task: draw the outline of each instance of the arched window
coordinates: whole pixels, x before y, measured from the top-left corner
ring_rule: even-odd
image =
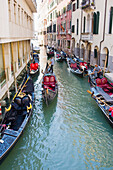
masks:
[[[100,13],[98,11],[97,14],[94,12],[93,19],[94,20],[93,31],[94,34],[98,34],[99,28],[99,21]]]
[[[85,33],[85,29],[86,21],[86,17],[84,17],[84,22],[83,29],[83,33]]]
[[[109,34],[112,34],[112,26],[113,14],[113,7],[111,7],[110,11],[110,15],[109,28]]]

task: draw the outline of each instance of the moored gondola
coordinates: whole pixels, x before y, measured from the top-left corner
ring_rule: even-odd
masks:
[[[0,163],[2,162],[5,157],[15,144],[16,143],[23,132],[28,122],[32,112],[32,109],[34,97],[34,87],[33,82],[31,78],[26,76],[24,82],[19,90],[14,97],[12,102],[9,107],[5,112],[4,117],[1,124],[0,125]]]
[[[108,120],[112,127],[113,127],[113,83],[110,83],[105,77],[101,78],[95,78],[91,75],[89,75],[89,80],[91,92],[89,91],[88,91],[95,100],[97,104],[100,108],[104,114],[107,120]]]
[[[71,72],[75,74],[80,75],[83,77],[88,74],[87,68],[88,70],[87,63],[85,62],[79,62],[78,60],[74,60],[71,58],[67,57],[67,64]]]
[[[33,58],[30,65],[30,75],[36,75],[34,74],[39,73],[39,57],[37,53],[33,53]]]
[[[58,92],[58,85],[56,80],[56,76],[53,74],[49,72],[50,73],[45,73],[43,77],[42,86],[42,95],[43,99],[47,105],[55,98]]]

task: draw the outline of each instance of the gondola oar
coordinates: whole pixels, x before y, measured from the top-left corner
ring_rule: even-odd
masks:
[[[92,95],[90,96],[93,96],[97,99],[99,100],[107,106],[110,107],[112,106],[109,105],[98,97],[93,94],[95,93],[88,90],[86,91],[90,94]]]

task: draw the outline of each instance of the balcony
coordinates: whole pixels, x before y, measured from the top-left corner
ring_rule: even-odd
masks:
[[[32,11],[33,12],[37,12],[37,5],[36,0],[26,0],[27,3],[29,7]]]
[[[83,0],[81,4],[81,7],[84,11],[88,12],[86,11],[91,11],[95,9],[96,7],[95,8],[95,4],[94,0]]]
[[[92,43],[93,39],[93,33],[81,33],[81,39],[82,41]]]

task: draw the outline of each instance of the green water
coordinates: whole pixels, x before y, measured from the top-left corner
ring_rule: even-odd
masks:
[[[0,169],[5,170],[13,169],[14,170],[25,169],[40,170],[84,170],[88,169],[101,170],[109,170],[113,169],[113,130],[105,118],[95,102],[91,97],[86,91],[89,87],[88,83],[87,78],[81,78],[70,73],[65,62],[61,63],[56,63],[54,67],[54,71],[56,75],[58,81],[59,87],[58,97],[47,107],[42,101],[41,88],[41,84],[37,84],[37,78],[35,78],[35,95],[36,99],[32,117],[25,130],[18,142],[9,154],[0,167]]]

